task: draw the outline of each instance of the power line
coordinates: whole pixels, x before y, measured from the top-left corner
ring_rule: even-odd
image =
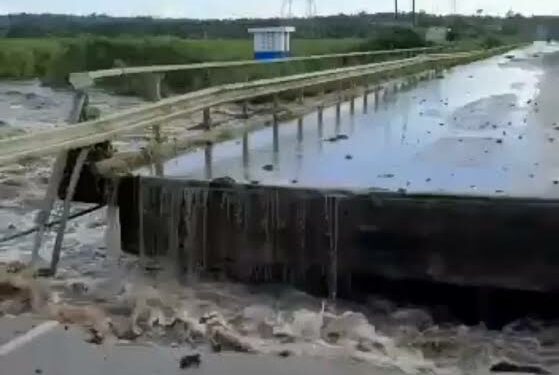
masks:
[[[282,4],[281,15],[282,18],[293,18],[294,16],[293,10],[294,0],[283,0]],[[316,0],[305,0],[305,16],[309,18],[314,18],[317,14],[317,9]]]

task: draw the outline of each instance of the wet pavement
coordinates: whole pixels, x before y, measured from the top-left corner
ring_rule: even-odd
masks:
[[[188,348],[172,348],[146,344],[142,345],[122,343],[114,346],[98,346],[85,343],[83,330],[46,321],[40,322],[27,317],[0,318],[0,337],[10,335],[16,338],[11,342],[0,342],[0,373],[14,375],[42,374],[47,375],[87,375],[110,374],[126,375],[183,374],[239,375],[250,374],[289,375],[293,374],[324,375],[337,374],[368,375],[401,375],[401,371],[380,369],[368,364],[350,361],[309,358],[283,358],[272,356],[260,356],[237,354],[223,354],[205,353],[201,354],[201,363],[198,368],[180,369],[179,365],[181,357],[198,352]],[[24,339],[30,332],[33,337],[28,341]],[[33,335],[38,330],[43,333]]]
[[[559,45],[536,44],[527,48],[464,66],[454,68],[430,80],[387,85],[378,95],[370,94],[366,108],[361,97],[356,99],[355,113],[351,114],[349,102],[342,105],[341,116],[337,118],[335,108],[325,110],[323,123],[319,122],[316,112],[303,118],[246,135],[243,139],[221,143],[177,158],[166,163],[164,175],[194,179],[216,178],[227,176],[239,181],[273,185],[290,185],[308,187],[404,190],[411,193],[435,193],[559,198],[559,114],[556,88],[559,83]]]

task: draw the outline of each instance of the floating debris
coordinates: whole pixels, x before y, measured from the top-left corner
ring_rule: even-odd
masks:
[[[188,369],[193,367],[198,368],[200,367],[201,363],[201,358],[200,354],[191,354],[193,355],[188,355],[181,357],[179,365],[180,369]]]
[[[294,179],[290,182],[293,184],[298,184],[298,180],[296,179]]]
[[[261,168],[265,171],[266,171],[270,172],[274,170],[274,166],[270,164],[264,166]]]
[[[503,142],[503,140],[501,139],[497,139],[496,142],[498,144],[502,144]]]
[[[352,160],[353,158],[353,156],[349,154],[345,156],[345,159],[348,160]]]
[[[346,135],[344,134],[341,134],[325,139],[326,142],[330,142],[333,143],[342,140],[346,140],[350,138]]]
[[[384,178],[388,179],[396,177],[394,176],[396,175],[389,173],[384,174],[378,175],[378,178]]]

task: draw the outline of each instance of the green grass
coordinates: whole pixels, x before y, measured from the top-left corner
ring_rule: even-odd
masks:
[[[172,37],[150,37],[146,38],[128,37],[111,38],[86,36],[78,38],[7,39],[0,39],[0,78],[24,78],[39,77],[51,82],[61,82],[70,72],[103,69],[118,66],[133,66],[161,64],[180,64],[210,61],[251,59],[253,54],[251,40],[189,40]],[[323,40],[293,40],[293,53],[298,56],[353,51],[359,43],[360,39],[325,39]]]

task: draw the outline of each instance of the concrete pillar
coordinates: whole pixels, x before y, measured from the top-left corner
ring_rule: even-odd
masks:
[[[319,124],[323,124],[323,115],[324,107],[321,105],[319,105],[318,108],[317,116],[318,118],[318,122]]]
[[[363,113],[365,113],[365,115],[368,111],[368,97],[369,93],[367,89],[366,89],[364,93],[363,100]]]
[[[162,99],[161,90],[161,83],[164,77],[164,73],[148,73],[143,75],[142,80],[143,91],[143,95],[146,100],[153,101],[158,101]]]
[[[211,109],[208,107],[203,110],[203,127],[207,130],[211,129],[212,124],[211,115]]]

